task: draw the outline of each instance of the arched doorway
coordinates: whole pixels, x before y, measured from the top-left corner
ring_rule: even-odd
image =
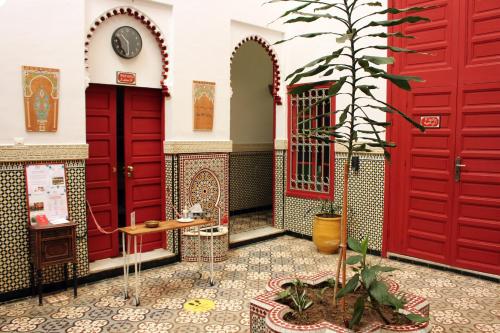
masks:
[[[274,114],[275,104],[280,102],[278,95],[279,85],[279,74],[277,64],[277,59],[269,45],[261,37],[253,36],[242,41],[233,53],[231,61],[231,86],[232,90],[230,118],[230,138],[233,143],[233,151],[230,156],[229,189],[230,238],[233,243],[259,237],[268,233],[274,232],[273,223],[273,207],[274,179],[273,171],[274,155],[274,149],[273,145],[275,133]]]
[[[168,64],[165,40],[158,27],[143,13],[131,7],[120,7],[109,10],[98,17],[90,28],[85,46],[87,68],[89,63],[98,64],[102,68],[90,73],[90,78],[107,66],[115,68],[116,64],[111,66],[107,62],[119,60],[120,70],[126,70],[134,63],[142,63],[154,56],[157,66],[147,84],[136,83],[138,86],[117,84],[118,78],[114,80],[114,69],[112,69],[113,80],[106,80],[102,78],[93,79],[86,91],[86,135],[89,148],[89,157],[86,162],[86,181],[87,199],[99,224],[107,231],[131,224],[131,213],[135,212],[137,224],[149,220],[163,220],[165,216],[164,156],[163,151],[164,129],[164,98],[169,95],[166,84]],[[87,217],[89,262],[119,256],[120,246],[117,233],[106,234],[99,231],[91,215]],[[121,59],[108,48],[113,31],[123,26],[135,28],[143,40],[143,47],[148,46],[137,57],[130,59]],[[148,251],[164,247],[165,240],[163,235],[144,238],[143,250]],[[137,68],[137,77],[141,76],[141,68]]]

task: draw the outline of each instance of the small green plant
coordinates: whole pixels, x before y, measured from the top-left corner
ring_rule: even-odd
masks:
[[[318,215],[326,216],[330,217],[339,216],[341,215],[342,207],[334,202],[332,201],[326,200],[322,200],[320,206],[313,206],[306,210],[304,214],[304,217],[312,212],[315,212],[317,216]]]
[[[305,288],[307,286],[301,281],[297,279],[292,282],[292,286],[283,291],[279,293],[277,298],[280,300],[287,299],[287,298],[291,299],[293,303],[293,307],[299,316],[304,316],[304,311],[314,304],[307,296]]]
[[[389,319],[386,318],[381,310],[381,306],[389,306],[396,312],[402,309],[407,301],[402,298],[400,298],[389,292],[387,285],[382,280],[380,275],[385,272],[389,272],[396,269],[378,264],[373,265],[367,262],[368,238],[360,242],[353,238],[348,237],[348,245],[357,255],[351,256],[346,260],[346,264],[350,265],[355,274],[336,295],[337,299],[340,299],[351,293],[357,293],[359,296],[355,302],[353,315],[348,325],[350,329],[361,322],[365,307],[369,306],[378,314],[385,324],[390,324]],[[419,315],[410,313],[405,315],[411,322],[424,322],[430,320]]]

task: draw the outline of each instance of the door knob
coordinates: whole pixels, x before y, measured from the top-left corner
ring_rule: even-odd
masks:
[[[134,167],[130,165],[128,166],[127,167],[127,177],[129,177],[129,178],[133,176]]]
[[[455,180],[456,182],[460,182],[461,174],[461,169],[467,166],[465,164],[461,164],[461,157],[459,156],[457,156],[455,160]]]

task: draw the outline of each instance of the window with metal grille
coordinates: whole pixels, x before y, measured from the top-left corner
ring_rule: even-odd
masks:
[[[335,98],[326,98],[328,90],[331,85],[322,85],[298,95],[288,95],[288,126],[287,195],[317,199],[333,199],[334,189],[334,144],[323,141],[319,139],[304,136],[309,130],[321,126],[333,126],[335,119],[334,111],[335,107]],[[319,138],[323,137],[329,138],[322,133],[318,132],[314,135]]]

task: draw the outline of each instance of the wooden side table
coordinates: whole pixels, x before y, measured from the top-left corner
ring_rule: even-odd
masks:
[[[31,260],[30,264],[31,272],[31,283],[33,295],[35,295],[36,288],[38,289],[39,305],[42,305],[43,269],[49,265],[64,264],[65,285],[67,288],[68,272],[68,263],[72,263],[74,297],[77,297],[77,267],[76,244],[76,224],[72,222],[69,223],[56,225],[49,224],[45,226],[30,225],[29,229]],[[35,281],[35,271],[36,273],[36,284]]]

